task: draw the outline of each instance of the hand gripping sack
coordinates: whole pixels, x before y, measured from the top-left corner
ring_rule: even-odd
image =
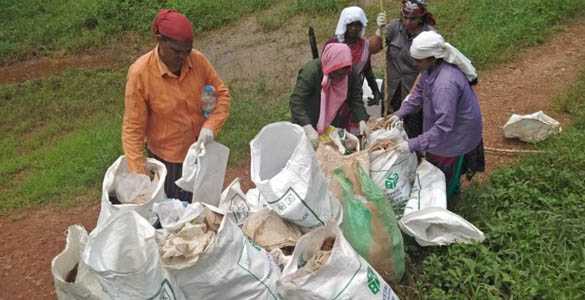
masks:
[[[91,300],[97,300],[101,299],[101,287],[95,276],[81,260],[81,255],[86,246],[88,235],[85,229],[80,225],[72,225],[68,229],[65,249],[52,260],[51,266],[55,287],[56,295],[59,300],[78,300],[82,299]],[[76,274],[72,280],[69,275],[76,268]]]
[[[414,178],[418,161],[415,153],[405,152],[400,152],[394,148],[401,142],[407,140],[404,130],[399,126],[394,126],[390,130],[384,129],[375,130],[371,135],[370,160],[370,170],[369,174],[376,184],[382,189],[386,196],[391,202],[393,208],[398,215],[401,215],[404,206],[408,200],[410,194],[411,184]]]
[[[373,180],[358,165],[359,178],[361,185],[361,189],[357,188],[345,175],[341,169],[337,169],[335,173],[344,190],[344,199],[343,203],[344,219],[342,224],[345,237],[355,250],[373,266],[383,277],[388,283],[399,282],[403,277],[405,270],[403,239],[391,206],[386,200],[383,193]]]
[[[299,239],[291,260],[284,269],[281,277],[277,283],[280,292],[284,299],[291,300],[353,299],[384,300],[399,300],[391,288],[375,270],[358,254],[352,248],[345,239],[335,221],[329,220],[324,227],[318,228],[306,234]],[[298,266],[308,265],[311,258],[319,253],[325,242],[331,238],[335,239],[329,256],[321,267],[311,272],[304,271],[304,267]]]
[[[144,203],[138,204],[113,204],[110,195],[113,195],[116,188],[116,177],[128,174],[127,163],[125,156],[120,156],[108,169],[105,174],[102,189],[101,208],[96,228],[98,228],[106,223],[115,215],[125,211],[135,211],[153,225],[156,221],[156,217],[151,210],[153,204],[166,198],[164,190],[164,184],[167,172],[166,168],[162,162],[152,158],[147,158],[146,165],[146,170],[155,172],[159,177],[158,182],[151,195]]]
[[[415,182],[411,191],[411,195],[404,212],[404,216],[399,220],[399,225],[403,232],[408,235],[414,237],[417,243],[422,246],[429,246],[446,245],[457,242],[470,243],[473,239],[482,242],[485,238],[484,234],[472,224],[456,214],[447,210],[447,205],[445,181],[445,177],[442,171],[427,161],[422,159],[421,163],[417,169]]]
[[[316,155],[302,127],[288,122],[277,122],[265,126],[250,143],[251,151],[251,178],[265,201],[282,217],[300,226],[304,232],[323,225],[326,218],[333,218],[341,223],[342,217],[341,205],[329,191],[327,183],[317,161]]]
[[[192,202],[196,201],[209,204],[217,207],[219,205],[220,195],[222,190],[229,154],[229,148],[215,141],[207,144],[197,142],[191,145],[183,163],[182,177],[175,182],[177,186],[186,191],[193,193]]]
[[[195,300],[204,299],[230,300],[279,299],[276,289],[276,281],[280,276],[280,271],[274,262],[272,256],[262,248],[247,240],[238,226],[229,217],[223,217],[215,237],[201,254],[197,261],[194,265],[181,269],[169,269],[176,279],[186,298]]]
[[[167,300],[180,300],[185,299],[182,292],[171,276],[163,267],[158,254],[158,246],[155,239],[155,229],[142,217],[134,211],[125,211],[115,216],[106,224],[91,233],[87,246],[82,255],[83,260],[97,277],[103,288],[105,299],[115,299],[126,300],[130,299]]]

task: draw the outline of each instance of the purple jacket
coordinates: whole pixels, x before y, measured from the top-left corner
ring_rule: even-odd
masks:
[[[423,109],[423,133],[408,141],[410,151],[426,151],[438,156],[451,157],[462,155],[468,153],[478,146],[482,138],[482,122],[479,104],[477,97],[464,74],[455,66],[443,61],[432,72],[424,71],[418,84],[408,101],[402,103],[401,107],[395,114],[402,119],[409,114]]]

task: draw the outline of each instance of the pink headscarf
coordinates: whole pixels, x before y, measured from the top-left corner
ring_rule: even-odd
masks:
[[[334,80],[329,78],[329,73],[340,69],[352,65],[351,49],[345,44],[341,43],[331,43],[326,46],[322,54],[322,71],[324,75],[321,84],[322,87],[321,92],[320,113],[317,125],[317,130],[319,134],[323,133],[331,123],[335,117],[339,108],[347,98],[348,80],[348,73],[342,79]]]
[[[160,34],[177,41],[184,42],[188,42],[193,40],[193,34],[191,24],[186,16],[174,10],[170,9],[161,9],[157,14],[153,22],[152,30],[154,34]]]

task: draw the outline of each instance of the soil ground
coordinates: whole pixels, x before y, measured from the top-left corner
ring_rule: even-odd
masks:
[[[512,113],[527,114],[542,110],[566,126],[570,120],[565,115],[559,115],[547,110],[551,97],[567,88],[575,79],[585,59],[585,23],[570,26],[546,43],[521,52],[514,61],[506,64],[494,65],[479,73],[479,83],[475,88],[480,100],[483,117],[485,147],[504,149],[529,149],[528,145],[518,141],[505,139],[502,134],[502,127]],[[18,212],[0,221],[0,235],[2,242],[0,246],[0,299],[56,299],[50,267],[51,259],[64,249],[67,226],[80,223],[90,232],[95,226],[99,210],[99,199],[88,199],[87,203],[68,210],[50,207]],[[259,34],[255,29],[256,23],[247,18],[236,26],[218,30],[200,37],[203,53],[207,54],[225,81],[231,85],[260,78],[270,87],[275,80],[291,88],[299,66],[310,58],[310,52],[303,42],[307,37],[303,34],[290,35],[292,47],[282,48],[278,36],[287,36],[282,32]],[[90,56],[54,58],[43,58],[0,68],[0,84],[28,80],[61,72],[73,63],[90,67],[104,68],[120,62],[119,56]],[[225,183],[229,184],[235,177],[240,177],[244,191],[253,186],[249,177],[249,158],[239,166],[228,168]],[[487,175],[499,166],[507,166],[517,158],[497,151],[486,151]],[[150,46],[142,42],[133,46],[136,53],[146,52]],[[382,54],[374,58],[374,65],[382,65]],[[219,38],[230,36],[234,39]]]

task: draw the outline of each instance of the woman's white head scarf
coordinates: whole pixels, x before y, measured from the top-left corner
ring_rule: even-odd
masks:
[[[441,35],[433,31],[422,31],[413,41],[410,50],[411,56],[416,59],[422,59],[430,57],[440,58],[449,63],[456,65],[466,76],[470,82],[477,78],[477,73],[470,60],[454,47],[445,41]]]
[[[339,41],[340,42],[344,42],[344,36],[347,28],[347,24],[357,21],[361,22],[363,26],[362,28],[361,35],[363,37],[366,31],[367,23],[368,22],[365,13],[361,8],[356,6],[351,6],[353,7],[348,7],[344,9],[341,13],[337,26],[335,33]]]

